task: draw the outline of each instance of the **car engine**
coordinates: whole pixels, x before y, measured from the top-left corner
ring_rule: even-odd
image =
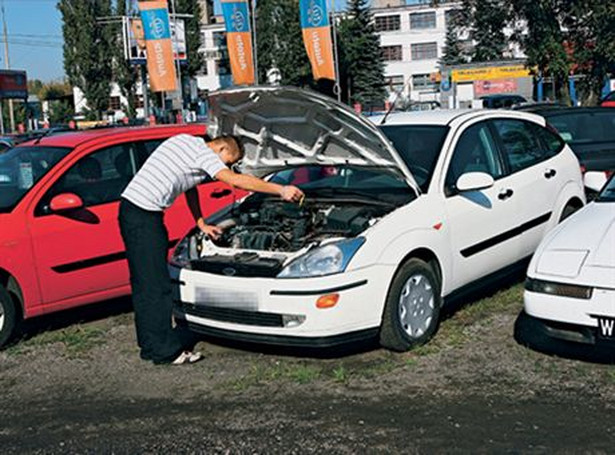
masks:
[[[273,199],[265,199],[256,204],[244,205],[229,218],[218,224],[224,231],[223,235],[215,242],[217,246],[248,250],[294,252],[312,242],[316,242],[329,237],[350,237],[358,235],[393,208],[389,206],[343,203],[310,201],[300,205]]]

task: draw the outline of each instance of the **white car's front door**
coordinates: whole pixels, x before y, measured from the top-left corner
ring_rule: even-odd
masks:
[[[453,272],[450,284],[453,290],[514,262],[519,257],[519,238],[515,230],[519,220],[518,205],[513,182],[514,177],[508,175],[494,137],[494,132],[486,120],[469,126],[457,136],[452,157],[449,163],[444,184],[444,202],[448,223],[453,262]],[[460,176],[468,172],[483,172],[492,176],[496,182],[492,187],[481,190],[461,192],[456,187],[456,182]]]

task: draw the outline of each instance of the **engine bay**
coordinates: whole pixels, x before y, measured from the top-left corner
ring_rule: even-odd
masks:
[[[223,229],[223,235],[214,242],[216,246],[244,250],[272,251],[283,252],[295,252],[312,243],[335,237],[354,237],[369,227],[393,208],[388,205],[331,202],[331,200],[314,200],[299,204],[285,202],[278,199],[266,198],[251,203],[243,204],[217,225]]]

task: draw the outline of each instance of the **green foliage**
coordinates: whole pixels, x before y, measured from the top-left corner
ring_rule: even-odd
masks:
[[[72,95],[72,88],[69,83],[63,82],[50,82],[43,85],[38,94],[40,100],[54,100],[66,97]]]
[[[299,6],[299,0],[258,0],[257,5],[256,20],[257,54],[259,71],[258,78],[260,83],[267,83],[267,71],[272,68],[278,68],[281,73],[281,85],[306,86],[312,83],[311,67],[304,47],[300,23]]]
[[[440,61],[440,64],[445,65],[455,65],[465,63],[466,59],[462,50],[459,38],[459,32],[461,27],[460,20],[460,16],[457,11],[455,11],[450,22],[447,25],[445,46],[443,55]]]
[[[351,104],[357,102],[365,105],[382,103],[385,98],[384,75],[384,64],[380,47],[380,39],[374,28],[370,7],[367,0],[349,0],[348,5],[347,16],[341,20],[339,27],[340,79],[342,83],[342,92],[345,100]]]
[[[73,118],[74,114],[74,108],[69,102],[57,100],[50,103],[50,107],[49,120],[51,125],[63,124],[67,124]]]
[[[201,45],[200,20],[202,13],[200,3],[196,0],[176,0],[176,12],[193,15],[185,20],[185,26],[187,53],[187,66],[182,68],[182,73],[190,77],[194,77],[202,68],[204,63],[204,59],[202,54],[197,51]]]
[[[112,46],[113,54],[113,79],[118,85],[122,94],[127,99],[126,114],[130,117],[134,117],[136,109],[136,84],[139,78],[138,74],[139,70],[138,66],[130,64],[125,58],[124,51],[123,35],[121,29],[121,24],[112,24],[114,45]],[[126,0],[118,0],[115,9],[115,15],[122,16],[128,14]]]
[[[99,118],[108,107],[110,85],[112,77],[114,34],[112,27],[97,22],[97,18],[111,16],[111,0],[89,0],[85,1],[65,0],[60,0],[57,6],[61,13],[63,21],[64,53],[64,67],[70,83],[80,88],[87,99],[90,110]]]
[[[499,60],[503,58],[507,47],[508,40],[503,29],[511,23],[512,13],[510,2],[503,0],[462,0],[462,4],[460,10],[460,23],[470,31],[470,36],[474,42],[474,50],[472,56],[472,61],[477,62],[483,62]]]

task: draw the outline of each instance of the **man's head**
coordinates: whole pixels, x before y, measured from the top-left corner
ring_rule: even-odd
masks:
[[[237,136],[229,135],[221,135],[206,143],[221,159],[228,167],[240,161],[243,157],[245,153],[242,142]]]

